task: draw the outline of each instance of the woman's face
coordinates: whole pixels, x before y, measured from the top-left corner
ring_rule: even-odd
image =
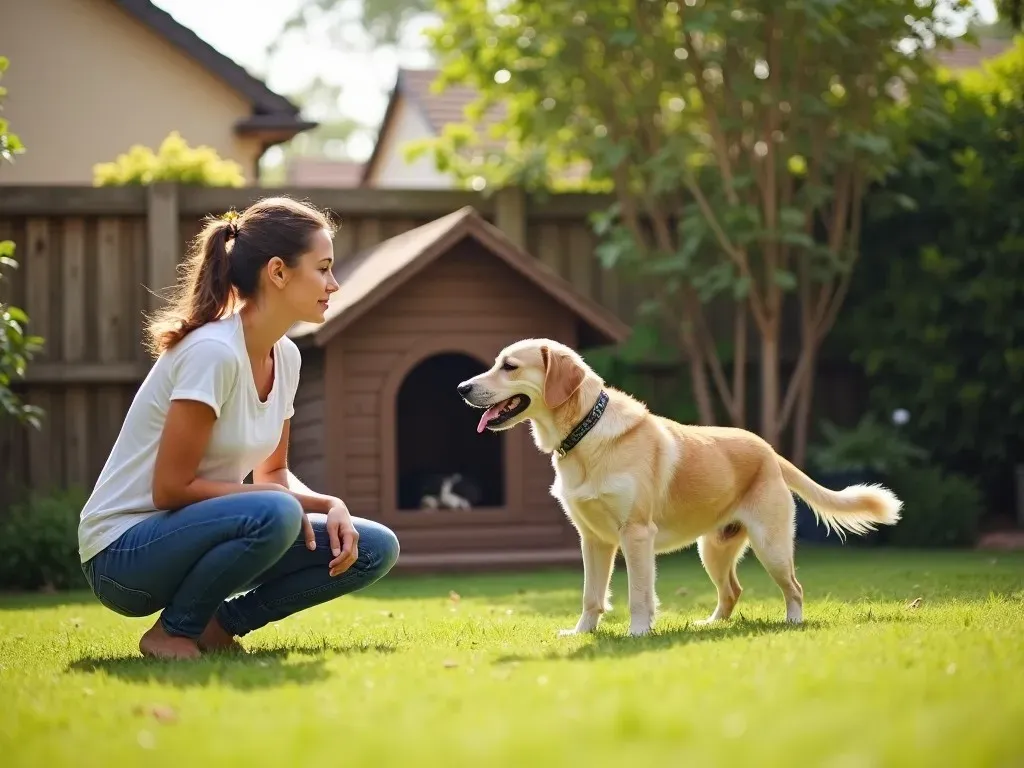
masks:
[[[311,239],[311,248],[299,258],[298,262],[292,267],[283,269],[283,274],[287,277],[280,291],[280,297],[288,312],[295,318],[295,322],[303,322],[320,323],[324,321],[330,295],[340,288],[333,274],[332,268],[334,260],[332,239],[326,230],[319,230]]]

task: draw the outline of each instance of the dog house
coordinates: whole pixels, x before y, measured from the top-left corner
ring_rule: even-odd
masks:
[[[630,329],[606,309],[577,292],[555,272],[517,247],[505,234],[469,207],[394,237],[340,262],[335,271],[342,288],[332,296],[324,324],[300,324],[289,332],[303,352],[303,370],[291,435],[289,465],[306,484],[345,499],[353,514],[383,522],[397,532],[403,548],[399,566],[429,569],[578,561],[578,536],[549,491],[554,476],[549,457],[537,451],[527,424],[502,433],[476,433],[479,412],[463,403],[456,390],[458,383],[490,367],[502,347],[524,337],[554,338],[581,350],[623,341]]]

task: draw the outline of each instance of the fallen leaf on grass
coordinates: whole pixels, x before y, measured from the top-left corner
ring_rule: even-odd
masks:
[[[454,660],[444,660],[444,668],[453,668],[458,666],[458,662]]]
[[[915,609],[921,606],[923,598],[921,597],[917,597],[906,607]]]
[[[176,722],[178,718],[176,711],[170,706],[158,704],[153,704],[149,705],[136,705],[133,709],[133,714],[138,715],[146,715],[151,716],[159,722],[164,723]]]

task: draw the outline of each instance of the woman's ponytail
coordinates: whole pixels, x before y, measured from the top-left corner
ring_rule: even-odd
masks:
[[[234,304],[237,294],[232,283],[231,252],[240,232],[235,223],[221,218],[211,218],[194,242],[190,253],[182,268],[182,275],[165,308],[155,313],[148,323],[147,330],[149,351],[156,356],[169,349],[194,330],[209,322],[222,317]]]

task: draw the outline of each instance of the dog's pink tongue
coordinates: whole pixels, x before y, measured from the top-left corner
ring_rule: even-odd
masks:
[[[490,407],[484,412],[478,424],[477,430],[478,434],[483,432],[488,422],[493,418],[499,414],[503,403],[499,403]]]

